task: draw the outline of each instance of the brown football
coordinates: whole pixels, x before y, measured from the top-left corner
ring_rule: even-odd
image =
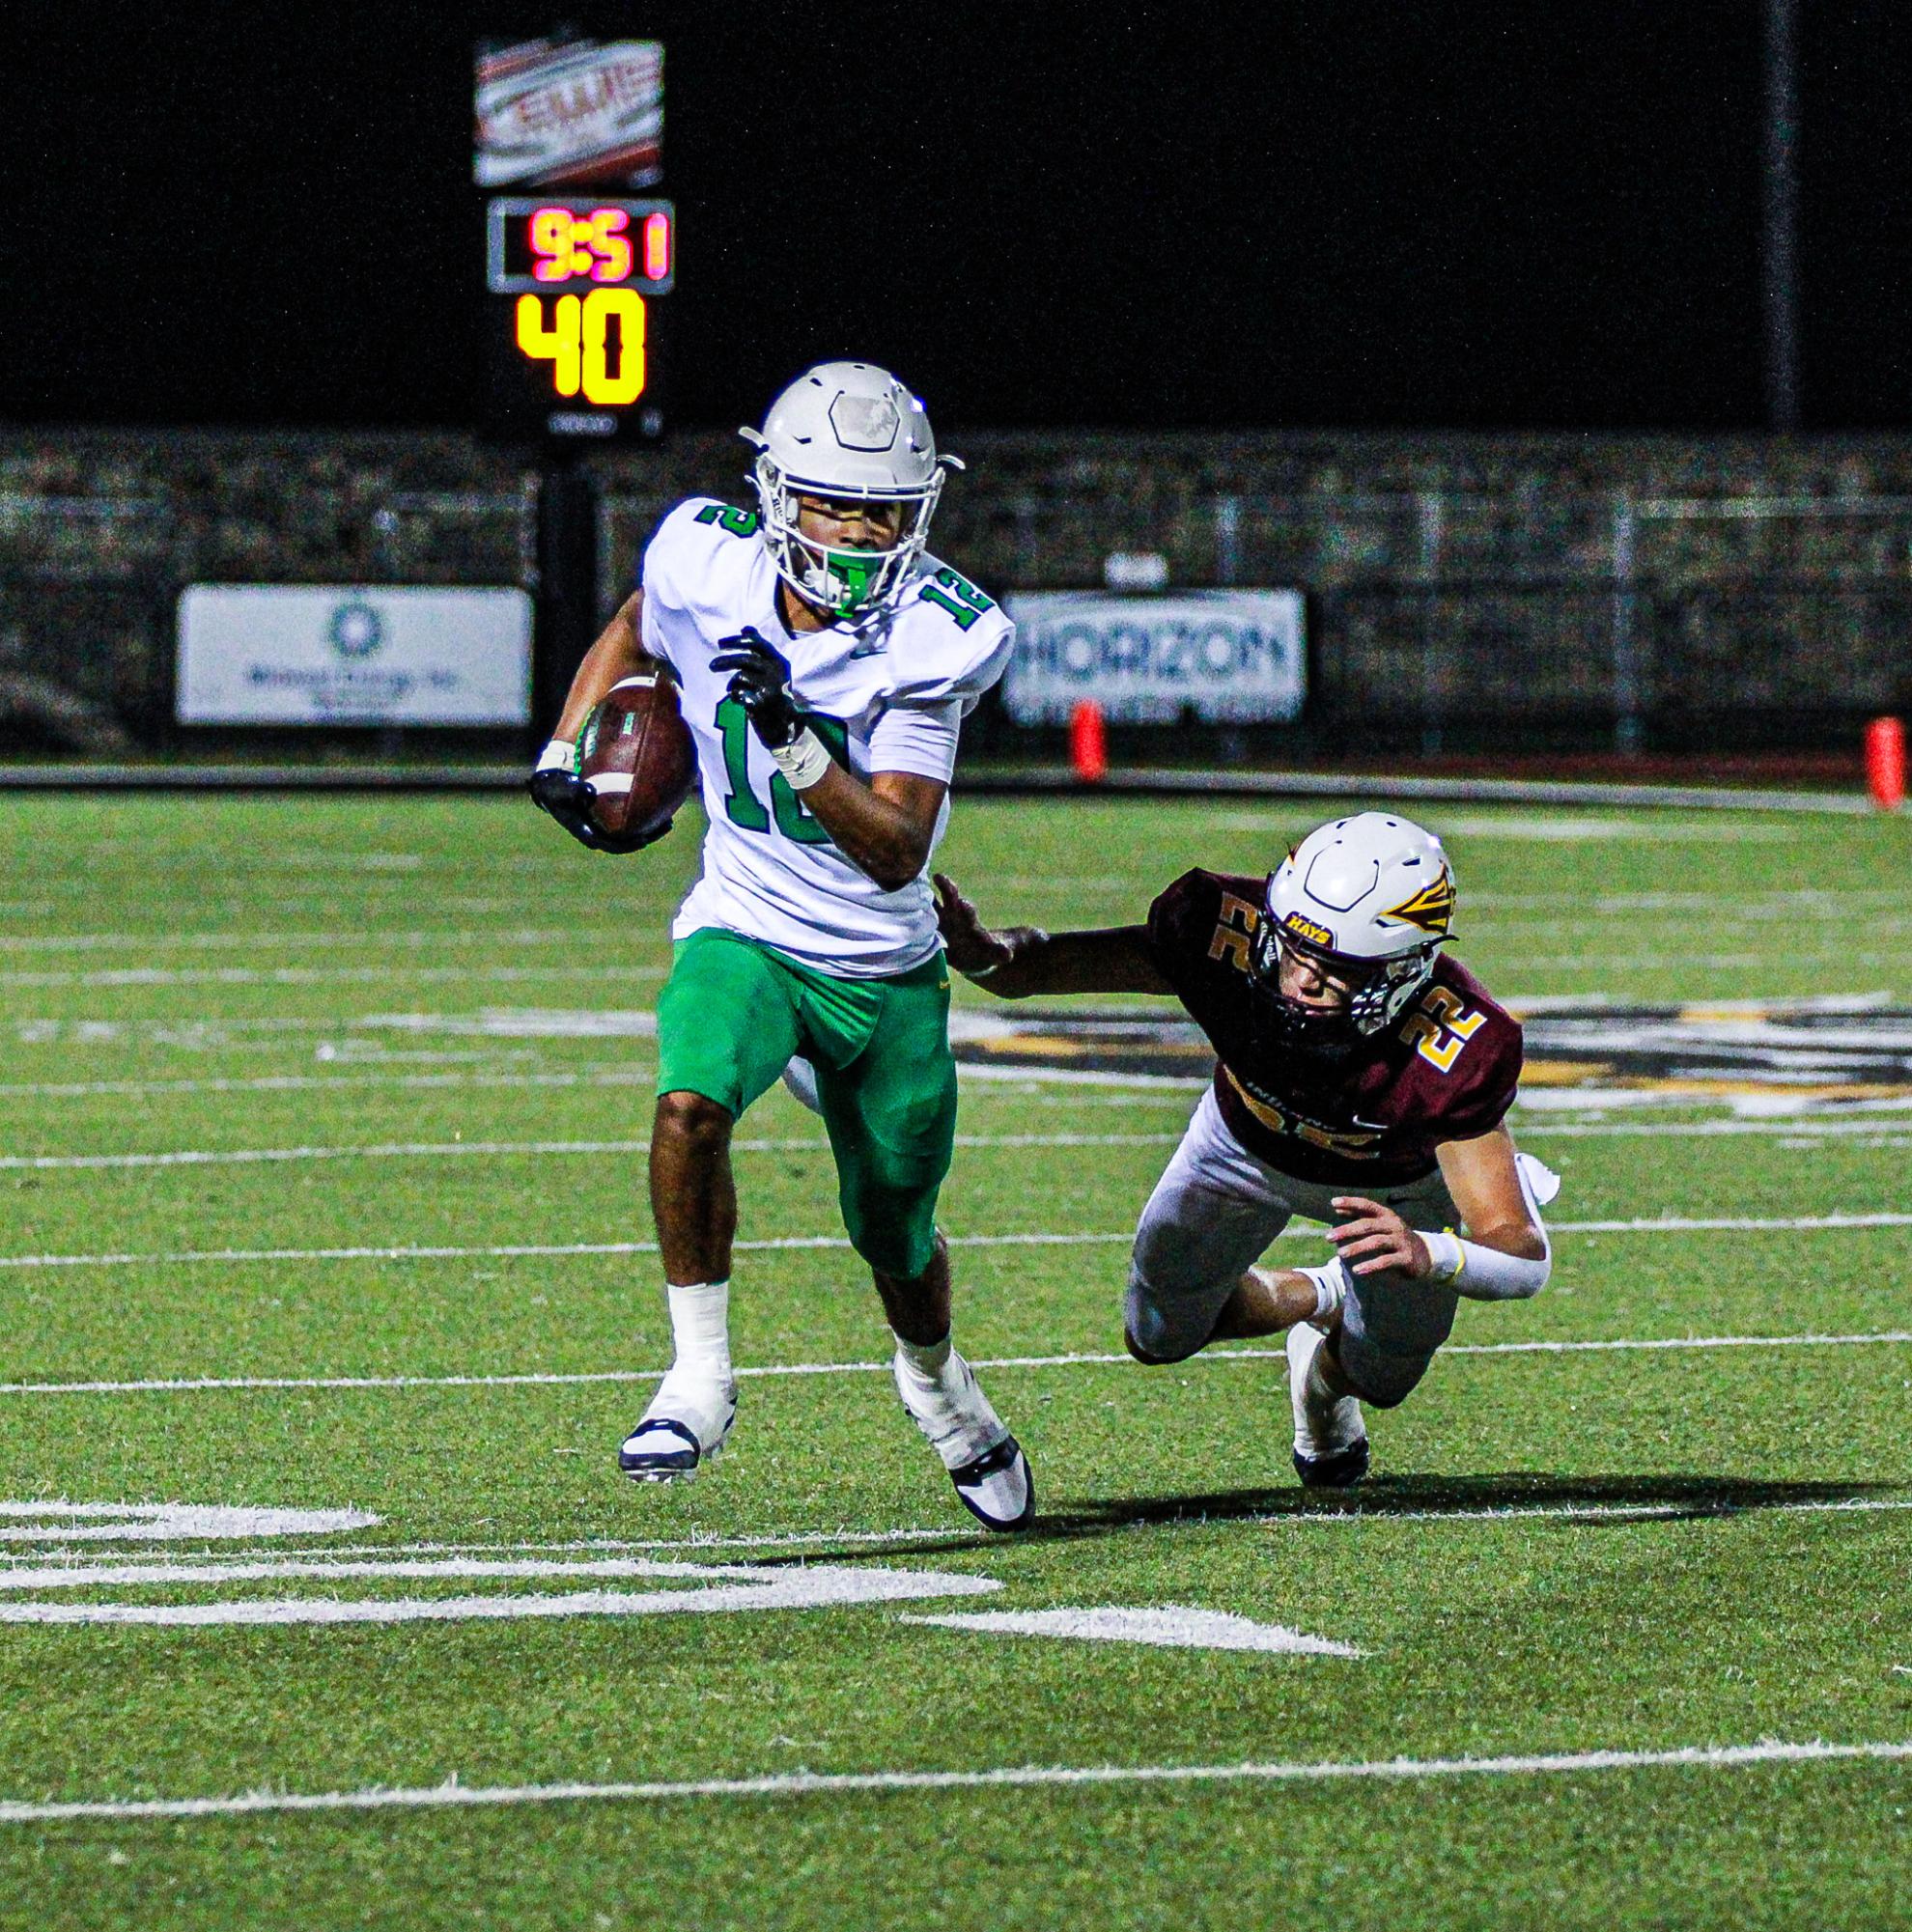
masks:
[[[693,740],[683,722],[674,686],[662,670],[652,670],[620,681],[591,712],[578,738],[578,770],[593,791],[592,816],[602,831],[614,835],[654,833],[667,824],[694,788],[697,772]]]

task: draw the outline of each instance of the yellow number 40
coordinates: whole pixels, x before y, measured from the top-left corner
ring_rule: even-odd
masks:
[[[587,402],[605,406],[621,406],[636,401],[646,382],[646,318],[643,298],[631,289],[596,289],[582,298],[571,294],[556,297],[551,324],[546,325],[544,297],[533,293],[520,295],[516,309],[516,345],[528,358],[551,360],[553,387],[560,397],[574,397],[581,393]],[[613,316],[619,322],[617,374],[610,374],[609,326]]]

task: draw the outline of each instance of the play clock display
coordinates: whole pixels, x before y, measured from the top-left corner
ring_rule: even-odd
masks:
[[[660,434],[663,422],[658,361],[658,302],[674,285],[676,220],[670,202],[546,197],[491,199],[487,205],[487,322],[492,371],[492,428],[512,436],[604,440]]]

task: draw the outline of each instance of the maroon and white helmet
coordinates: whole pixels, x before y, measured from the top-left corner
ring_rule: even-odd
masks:
[[[1252,971],[1263,992],[1278,997],[1279,959],[1284,948],[1304,954],[1351,990],[1345,1018],[1361,1035],[1385,1031],[1428,983],[1439,948],[1449,938],[1456,893],[1453,871],[1439,838],[1402,816],[1369,811],[1329,823],[1308,833],[1269,878],[1252,954]],[[1317,1017],[1306,1008],[1298,1017],[1305,1025]]]

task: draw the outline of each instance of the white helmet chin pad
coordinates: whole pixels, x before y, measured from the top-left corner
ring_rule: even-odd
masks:
[[[1439,949],[1450,936],[1455,897],[1453,871],[1438,837],[1397,814],[1366,812],[1326,824],[1305,837],[1269,878],[1257,952],[1257,975],[1267,981],[1276,966],[1279,945],[1294,948],[1345,976],[1354,987],[1347,1012],[1357,1032],[1375,1034],[1392,1022],[1428,983]]]
[[[753,472],[762,514],[762,535],[779,574],[806,601],[831,616],[862,615],[895,603],[921,555],[946,467],[961,467],[954,458],[939,457],[922,403],[887,371],[864,362],[829,362],[806,371],[773,400],[761,431],[746,428],[740,433],[759,450]],[[826,546],[798,530],[798,499],[805,494],[837,500],[894,503],[902,507],[898,540],[887,551]]]

